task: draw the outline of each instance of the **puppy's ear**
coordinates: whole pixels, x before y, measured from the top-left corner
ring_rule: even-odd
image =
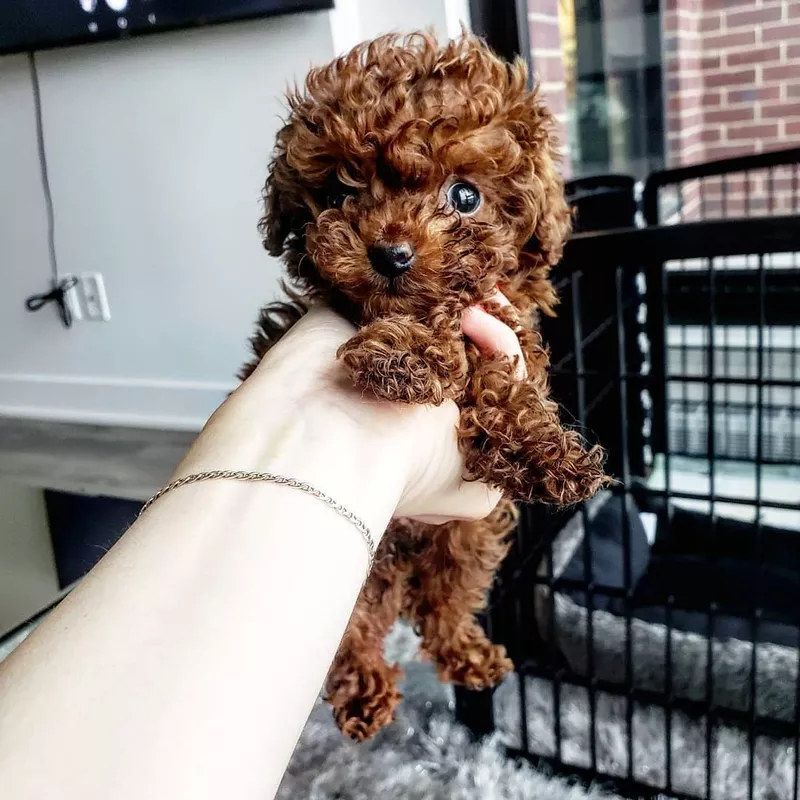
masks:
[[[293,214],[287,206],[286,197],[286,177],[288,173],[288,167],[285,154],[281,153],[272,161],[263,191],[264,211],[258,227],[263,239],[264,248],[273,256],[278,257],[283,254],[287,240],[293,228]]]
[[[560,156],[557,138],[554,131],[555,121],[551,113],[539,100],[538,93],[529,93],[527,129],[531,137],[524,144],[530,163],[530,188],[528,210],[532,231],[520,254],[520,267],[527,273],[525,282],[532,298],[545,314],[554,315],[554,307],[558,301],[549,278],[550,269],[561,260],[564,246],[571,232],[573,214],[565,199],[563,179],[560,170]]]
[[[563,183],[552,162],[549,162],[539,174],[542,183],[537,200],[537,221],[532,235],[522,249],[519,260],[520,266],[526,274],[526,283],[531,297],[542,312],[550,316],[554,316],[558,298],[549,277],[552,268],[561,260],[563,249],[571,231],[572,223],[572,212],[564,199]]]
[[[558,169],[557,154],[551,153],[541,155],[537,160],[536,171],[534,179],[537,184],[536,191],[536,220],[533,234],[525,245],[524,250],[528,257],[548,268],[556,265],[561,259],[565,243],[571,234],[573,213],[565,198],[563,180]],[[552,149],[548,143],[548,150]]]

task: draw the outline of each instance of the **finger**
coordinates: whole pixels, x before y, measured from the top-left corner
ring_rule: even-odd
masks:
[[[485,302],[493,302],[501,306],[506,307],[512,305],[508,299],[499,289],[495,288],[495,290],[489,296]]]
[[[462,332],[478,347],[482,354],[489,356],[497,354],[502,354],[512,360],[516,359],[518,375],[523,378],[525,374],[525,367],[522,351],[517,335],[505,324],[479,307],[473,306],[466,309],[462,315]]]
[[[485,518],[491,513],[503,497],[503,493],[480,482],[467,482],[461,481],[459,485],[453,489],[440,492],[433,501],[427,500],[424,514],[407,514],[412,518],[428,524],[438,525],[454,520],[466,520],[471,521]]]

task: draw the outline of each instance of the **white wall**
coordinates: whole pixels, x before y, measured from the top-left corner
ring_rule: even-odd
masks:
[[[0,414],[171,427],[198,427],[234,384],[234,374],[246,356],[246,342],[259,306],[276,295],[280,265],[263,253],[255,227],[266,166],[283,107],[281,97],[287,83],[361,39],[392,29],[408,30],[435,24],[441,33],[456,31],[464,0],[411,0],[401,5],[363,0],[343,0],[335,12],[305,14],[41,53],[37,57],[41,87],[45,141],[55,211],[56,245],[60,273],[96,271],[104,275],[112,314],[110,323],[78,323],[66,331],[51,307],[31,315],[23,309],[24,298],[48,286],[46,222],[36,146],[31,80],[25,56],[0,57]]]
[[[45,287],[49,276],[45,245],[45,225],[28,69],[25,57],[0,58],[0,270],[0,410],[41,416],[193,425],[204,419],[231,386],[259,305],[274,295],[280,266],[263,252],[255,226],[259,213],[259,195],[287,81],[333,53],[327,15],[310,14],[38,54],[46,148],[56,217],[56,247],[61,272],[100,271],[104,275],[113,318],[107,323],[77,323],[68,331],[62,328],[51,308],[29,315],[23,308],[24,297]]]

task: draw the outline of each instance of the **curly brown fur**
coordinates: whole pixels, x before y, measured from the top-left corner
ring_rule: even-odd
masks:
[[[402,672],[399,667],[387,665],[383,657],[383,642],[387,633],[400,614],[406,587],[406,582],[411,570],[410,562],[396,552],[396,540],[403,538],[403,523],[394,523],[387,532],[376,556],[375,564],[361,593],[329,673],[326,687],[328,700],[332,706],[335,719],[343,733],[357,740],[368,738],[393,719],[395,709],[401,698],[396,684]]]
[[[387,315],[366,324],[347,342],[339,349],[338,354],[356,384],[382,399],[393,401],[439,405],[446,399],[460,399],[466,387],[468,362],[460,328],[460,318],[456,308],[449,308],[446,303],[431,311],[424,322],[418,321],[409,315]]]
[[[455,682],[475,689],[486,688],[499,682],[513,667],[503,648],[490,642],[475,618],[475,613],[484,609],[495,572],[508,551],[508,536],[516,522],[516,510],[510,501],[504,500],[487,519],[472,522],[458,521],[449,523],[430,532],[427,547],[420,552],[414,562],[417,587],[407,604],[407,614],[422,635],[422,652],[430,657],[435,664],[442,680]]]
[[[535,313],[553,314],[557,299],[548,275],[561,256],[571,219],[558,170],[552,117],[535,90],[528,90],[525,63],[507,64],[478,39],[466,35],[440,48],[430,35],[381,37],[310,73],[303,88],[289,94],[289,118],[278,134],[275,155],[265,187],[265,213],[260,223],[266,249],[286,262],[292,295],[288,304],[272,304],[263,311],[252,345],[257,360],[317,300],[325,301],[360,328],[340,349],[338,356],[356,385],[388,401],[437,404],[454,399],[462,410],[458,433],[468,476],[501,488],[509,498],[570,504],[588,498],[605,482],[600,449],[586,449],[578,433],[564,428],[549,392],[547,352],[536,329]],[[442,677],[474,687],[493,685],[511,666],[503,650],[488,641],[473,615],[483,607],[513,522],[511,500],[480,522],[454,522],[435,529],[417,522],[396,519],[386,533],[376,565],[358,603],[329,676],[327,693],[342,731],[361,740],[391,720],[398,698],[398,669],[384,664],[382,639],[398,615],[409,617],[421,633],[423,651],[435,662]],[[460,334],[460,312],[478,302],[517,330],[529,376],[521,381],[508,359],[483,357]],[[411,268],[390,278],[372,266],[370,247],[403,245],[416,255]],[[454,181],[466,182],[479,191],[482,203],[473,213],[458,213],[447,198]],[[500,287],[512,304],[503,310],[486,301]]]

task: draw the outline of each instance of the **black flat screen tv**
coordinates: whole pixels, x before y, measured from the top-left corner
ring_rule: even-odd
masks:
[[[266,16],[332,8],[334,0],[0,0],[0,54],[19,52],[129,37],[168,30],[229,22]]]

